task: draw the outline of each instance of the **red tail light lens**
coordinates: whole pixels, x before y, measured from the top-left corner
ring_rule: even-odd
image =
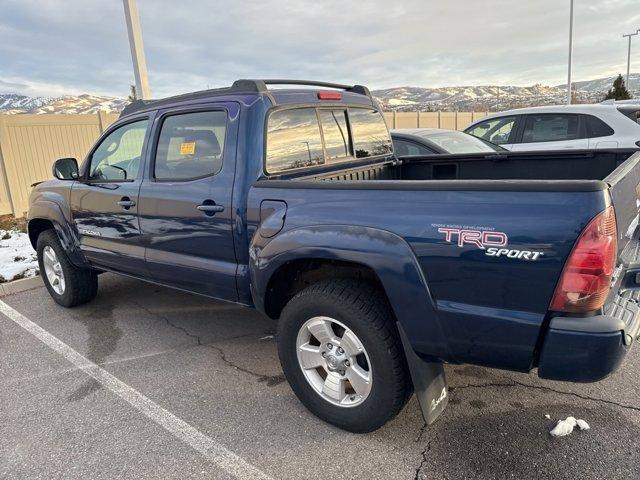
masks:
[[[615,268],[617,257],[617,233],[614,208],[610,206],[593,219],[580,235],[566,263],[550,305],[550,310],[562,312],[579,313],[584,313],[600,309],[604,304],[611,285],[611,277]]]
[[[319,100],[341,100],[342,96],[341,92],[333,91],[319,91],[317,95]]]

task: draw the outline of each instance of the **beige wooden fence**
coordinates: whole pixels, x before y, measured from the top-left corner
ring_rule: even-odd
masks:
[[[492,112],[441,112],[385,112],[384,114],[388,127],[400,129],[405,128],[440,128],[447,129],[462,130],[475,120],[486,116]]]
[[[51,167],[54,159],[66,157],[84,158],[88,150],[99,135],[105,128],[117,119],[118,115],[101,112],[97,114],[70,115],[62,114],[44,114],[40,115],[20,114],[16,115],[0,114],[0,214],[13,214],[18,217],[23,216],[28,207],[28,198],[32,183],[52,178]]]
[[[74,115],[58,114],[46,114],[38,115],[20,114],[16,115],[0,114],[0,215],[13,214],[18,217],[23,216],[28,208],[28,197],[33,183],[51,178],[51,165],[56,158],[74,157],[81,161],[102,131],[117,119],[118,115],[101,112],[97,114]],[[409,128],[426,127],[462,129],[472,121],[487,115],[483,112],[385,112],[385,117],[389,128]]]

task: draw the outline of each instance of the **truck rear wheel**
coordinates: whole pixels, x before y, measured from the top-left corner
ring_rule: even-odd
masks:
[[[310,411],[327,422],[349,431],[363,433],[377,429],[394,417],[401,410],[412,391],[411,383],[402,348],[390,308],[379,291],[357,280],[341,279],[316,283],[294,296],[284,308],[278,327],[278,352],[285,375],[295,394]]]
[[[93,270],[78,268],[71,263],[66,254],[55,231],[47,230],[38,235],[37,246],[38,261],[41,276],[48,291],[55,302],[65,307],[73,307],[87,302],[96,297],[98,283],[96,274]]]

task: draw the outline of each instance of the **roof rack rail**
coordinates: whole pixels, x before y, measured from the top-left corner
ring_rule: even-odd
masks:
[[[330,88],[340,89],[367,96],[371,96],[369,89],[365,86],[361,85],[350,85],[327,82],[295,79],[269,79],[247,80],[243,79],[235,81],[231,88],[233,89],[241,87],[246,88],[250,86],[254,88],[258,92],[263,92],[268,91],[267,85],[295,85],[312,86]]]
[[[191,93],[183,94],[156,100],[136,100],[125,107],[120,114],[121,117],[155,106],[160,106],[182,100],[188,100],[202,98],[217,94],[220,95],[230,93],[268,93],[267,85],[301,85],[340,89],[359,94],[372,98],[368,88],[361,85],[348,85],[326,82],[289,79],[240,79],[233,82],[233,84],[229,87],[205,90]]]

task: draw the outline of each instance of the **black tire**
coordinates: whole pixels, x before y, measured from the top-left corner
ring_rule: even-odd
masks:
[[[38,262],[41,276],[49,293],[56,303],[65,307],[73,307],[90,301],[96,297],[98,285],[96,273],[90,269],[79,268],[73,265],[66,254],[55,231],[51,229],[43,232],[38,236],[37,245]],[[43,260],[43,251],[47,246],[51,247],[54,251],[60,263],[65,282],[65,288],[62,294],[58,294],[53,288],[46,275]]]
[[[360,281],[349,279],[338,279],[314,284],[296,294],[284,308],[278,326],[278,353],[286,377],[295,394],[310,411],[323,420],[340,428],[357,433],[370,432],[382,426],[398,414],[413,391],[404,354],[392,312],[382,292]],[[361,404],[350,407],[344,407],[332,404],[320,395],[307,381],[297,358],[296,342],[299,331],[306,321],[317,316],[328,316],[341,322],[359,338],[369,357],[373,374],[371,391]]]

